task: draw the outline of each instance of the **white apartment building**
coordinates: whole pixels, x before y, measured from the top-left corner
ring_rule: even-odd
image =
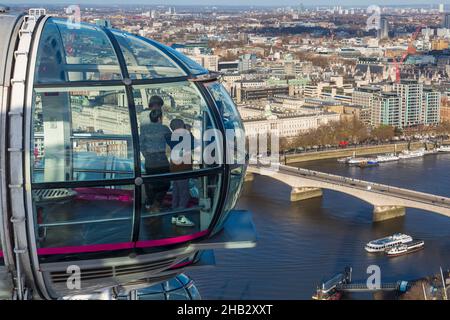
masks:
[[[381,90],[379,87],[369,86],[365,86],[355,89],[352,95],[352,104],[361,106],[362,107],[360,116],[360,120],[367,124],[372,125],[372,119],[371,115],[372,111],[372,101],[375,95],[381,92]]]
[[[359,87],[353,92],[352,99],[353,104],[362,106],[363,110],[367,110],[367,117],[361,117],[362,121],[373,126],[386,125],[390,125],[398,127],[405,127],[425,124],[426,125],[437,124],[440,120],[440,100],[441,96],[439,92],[432,91],[431,89],[424,89],[423,84],[419,83],[415,80],[403,80],[399,83],[394,83],[392,92],[383,91],[381,87],[377,86],[373,86]]]
[[[375,93],[371,101],[371,120],[370,122],[372,126],[377,127],[381,125],[390,125],[396,127],[401,127],[401,105],[399,96],[394,93],[381,92],[379,93]]]
[[[236,82],[242,87],[240,88],[260,88],[265,87],[267,86],[267,82],[263,80],[241,80]]]
[[[393,89],[401,99],[402,113],[402,127],[405,127],[423,124],[423,110],[422,106],[423,98],[423,84],[419,83],[414,80],[403,80],[399,83],[395,83]]]
[[[441,95],[439,92],[433,91],[430,89],[424,89],[423,94],[423,122],[426,124],[438,124],[440,121],[440,113]]]
[[[219,57],[215,55],[195,54],[195,55],[188,56],[196,62],[205,68],[205,69],[216,72],[218,71]]]
[[[340,115],[336,113],[316,113],[318,114],[297,115],[295,114],[279,117],[273,115],[268,117],[263,117],[256,119],[243,120],[246,133],[247,136],[254,136],[260,134],[266,134],[274,130],[278,130],[279,137],[294,137],[310,130],[329,123],[333,121],[340,121]]]

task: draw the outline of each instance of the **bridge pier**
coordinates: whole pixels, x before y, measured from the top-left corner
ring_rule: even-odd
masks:
[[[244,182],[250,182],[254,180],[254,174],[250,172],[247,171],[244,178]]]
[[[403,216],[405,215],[405,207],[397,206],[374,206],[373,217],[373,222],[378,222],[387,220]]]
[[[322,197],[322,189],[318,188],[310,187],[293,187],[291,191],[290,198],[291,202],[294,202],[318,197]]]

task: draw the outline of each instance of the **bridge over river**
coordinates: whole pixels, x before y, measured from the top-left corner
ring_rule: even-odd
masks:
[[[450,198],[438,195],[430,194],[403,188],[336,175],[300,168],[275,163],[270,165],[250,164],[247,171],[249,173],[245,180],[252,180],[254,174],[264,175],[280,181],[292,187],[291,196],[291,201],[298,201],[322,196],[322,189],[328,189],[344,193],[360,199],[374,205],[373,218],[374,221],[381,221],[401,216],[405,214],[405,208],[415,208],[439,214],[450,217]]]

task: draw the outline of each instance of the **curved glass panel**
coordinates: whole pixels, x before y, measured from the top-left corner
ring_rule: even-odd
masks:
[[[175,278],[170,279],[167,281],[163,283],[164,289],[166,291],[170,291],[179,289],[183,287],[183,284],[176,278],[178,277],[173,277]]]
[[[159,284],[154,285],[140,289],[138,289],[138,292],[139,296],[142,295],[150,295],[164,292],[164,288],[163,283],[159,283]]]
[[[108,81],[122,78],[116,53],[106,33],[99,27],[82,24],[77,27],[61,19],[50,18],[46,23],[39,43],[31,119],[31,158],[32,204],[38,253],[44,260],[49,255],[58,255],[137,248],[145,252],[152,251],[157,247],[188,242],[208,234],[220,201],[224,196],[222,171],[218,169],[224,160],[223,137],[217,126],[209,105],[196,84],[188,81],[133,86],[133,97],[128,97],[124,86],[85,86],[69,83],[75,81]],[[196,75],[209,72],[174,49],[129,34],[113,31],[123,53],[131,79],[163,79],[188,76],[188,69]],[[133,233],[133,222],[139,212],[133,212],[137,205],[141,210],[139,235]],[[131,179],[137,176],[144,177],[144,185],[138,187],[120,179]],[[129,98],[134,98],[137,119],[130,119]],[[136,170],[135,148],[139,148],[142,166]],[[224,119],[232,118],[234,104],[222,114]],[[132,121],[138,122],[138,132],[132,132]],[[47,185],[38,183],[58,183],[47,189],[41,189]],[[134,204],[136,193],[142,201]],[[187,291],[179,297],[190,297]],[[66,82],[66,87],[56,84]],[[131,242],[137,235],[139,241]]]
[[[128,293],[127,295],[121,294],[118,296],[118,300],[134,300],[132,299],[142,300],[201,300],[201,297],[199,293],[192,280],[184,274],[180,274],[174,278],[162,283],[139,289],[134,292]]]
[[[228,195],[227,193],[227,198],[224,211],[227,213],[234,208],[240,196],[244,182],[245,175],[245,171],[246,171],[244,166],[240,166],[231,170],[231,174]]]
[[[180,288],[180,289],[168,292],[167,295],[167,300],[191,300],[191,298],[189,294],[185,288]]]
[[[104,186],[106,187],[85,188],[81,187],[75,188],[68,188],[33,190],[33,210],[35,226],[36,241],[39,255],[58,254],[65,254],[94,251],[96,247],[84,248],[82,246],[105,244],[110,245],[110,250],[114,249],[114,244],[121,244],[131,241],[134,194],[134,186]],[[76,246],[78,251],[72,252],[73,248],[67,248]],[[51,250],[41,250],[44,248],[51,248]],[[101,251],[101,247],[97,249]]]
[[[177,279],[184,285],[182,286],[187,286],[192,280],[187,276],[185,274],[181,274],[177,276]]]
[[[223,163],[223,145],[220,133],[213,122],[209,108],[195,84],[186,81],[176,83],[134,86],[134,99],[138,116],[139,134],[142,168],[143,175],[150,175],[173,172],[190,171],[216,166]],[[156,117],[158,111],[159,117],[152,119],[152,115]]]
[[[186,56],[180,52],[170,47],[161,44],[162,47],[172,54],[182,62],[189,70],[191,74],[196,75],[206,74],[210,72],[209,71],[199,64]]]
[[[60,19],[50,18],[45,25],[40,39],[37,58],[35,77],[35,83],[48,83],[74,81],[111,80],[119,80],[122,78],[118,60],[112,45],[105,33],[99,27],[83,24],[77,25],[73,25],[66,20]]]
[[[134,176],[134,167],[133,146],[129,113],[125,91],[122,87],[99,88],[89,87],[82,88],[52,89],[35,89],[32,111],[32,133],[31,146],[32,182],[48,182],[102,180],[129,178]]]
[[[162,178],[154,179],[150,182],[145,182],[142,189],[142,207],[141,222],[138,246],[144,248],[151,247],[158,243],[161,245],[174,243],[187,242],[203,235],[209,229],[211,222],[217,211],[218,201],[221,195],[221,175],[210,175],[193,178],[176,179],[172,178]]]
[[[230,173],[229,187],[225,204],[224,211],[220,219],[216,230],[220,228],[228,216],[229,212],[234,208],[242,190],[246,170],[247,158],[245,147],[245,133],[243,123],[235,105],[225,88],[219,82],[215,82],[207,85],[208,89],[215,101],[222,118],[226,132],[227,140],[227,163],[234,166]]]
[[[112,31],[119,44],[125,59],[129,74],[131,79],[150,79],[185,76],[187,75],[177,64],[161,51],[142,38],[124,32]]]
[[[240,164],[242,165],[246,163],[245,138],[245,130],[239,113],[232,99],[224,87],[219,82],[214,82],[206,85],[208,89],[215,101],[223,122],[226,131],[227,143],[227,164]]]
[[[187,287],[187,288],[190,294],[192,300],[201,300],[201,296],[197,288],[194,284],[191,285]]]
[[[167,299],[165,294],[163,293],[157,293],[153,294],[143,294],[138,296],[138,300],[159,300],[157,301],[165,300]]]

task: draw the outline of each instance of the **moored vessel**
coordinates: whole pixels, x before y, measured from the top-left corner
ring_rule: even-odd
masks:
[[[347,164],[356,166],[364,162],[366,162],[370,160],[371,159],[365,158],[359,158],[354,157],[350,158],[347,162]]]
[[[379,163],[388,162],[397,161],[401,158],[394,153],[388,153],[383,155],[379,155],[375,158]]]
[[[400,159],[410,159],[422,157],[426,154],[425,153],[424,149],[420,149],[412,151],[409,150],[405,150],[400,153],[399,156]]]
[[[350,156],[349,157],[345,157],[337,159],[338,162],[340,163],[344,163],[344,164],[348,163],[349,160],[353,158]]]
[[[390,248],[385,251],[387,255],[391,257],[398,256],[414,252],[419,250],[423,248],[424,246],[424,241],[422,240],[416,240],[418,241],[414,241],[403,244]]]
[[[438,149],[428,149],[430,150],[425,150],[424,153],[424,155],[431,155],[436,154],[438,153]]]
[[[450,145],[442,145],[436,149],[438,150],[436,151],[441,152],[450,152]]]
[[[394,234],[394,235],[374,240],[373,240],[366,244],[365,249],[366,251],[371,253],[376,252],[382,252],[390,248],[413,241],[412,237],[408,235],[400,233],[399,233]]]

